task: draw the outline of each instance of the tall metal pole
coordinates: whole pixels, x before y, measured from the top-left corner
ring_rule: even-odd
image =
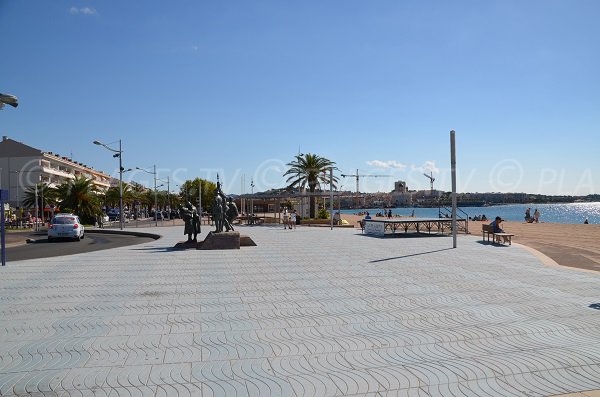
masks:
[[[251,210],[250,212],[253,217],[254,212],[253,201],[253,190],[254,186],[253,179],[251,179],[251,185],[250,183],[251,189]]]
[[[17,170],[15,172],[17,176],[17,191],[16,189],[17,195],[16,194],[17,199],[16,208],[18,209],[17,213],[19,218],[19,222],[18,223],[20,227],[22,224],[22,209],[20,205],[19,195],[20,185],[20,176],[19,172],[21,172]]]
[[[157,221],[158,204],[157,197],[157,182],[156,165],[153,166],[154,182],[155,202],[155,208],[154,212],[155,224],[156,228],[158,226]]]
[[[456,178],[456,164],[455,141],[455,131],[451,130],[450,134],[451,152],[451,165],[452,187],[452,226],[453,244],[453,248],[457,248],[457,224],[456,220],[457,214],[457,209]]]
[[[243,193],[244,175],[242,173],[240,180],[240,210],[241,208],[243,213],[243,198],[241,197],[243,194]]]
[[[333,210],[334,212],[333,200],[333,167],[331,167],[330,170],[330,210],[331,216],[330,214],[331,220],[330,218],[331,226],[331,230],[333,230],[334,218]]]
[[[198,207],[199,217],[199,231],[201,234],[202,215],[202,202],[201,198],[202,192],[202,181],[203,180],[199,179],[199,203]]]
[[[122,156],[122,146],[121,139],[119,139],[119,149],[118,153],[119,157],[119,177],[120,175],[119,182],[119,198],[120,220],[120,230],[123,230],[124,217],[123,210],[123,186],[122,179],[123,175]]]
[[[38,224],[39,222],[38,217],[39,216],[38,209],[38,187],[36,183],[35,188],[35,223],[34,230],[38,231]]]
[[[41,205],[42,207],[41,212],[41,216],[42,224],[45,224],[45,213],[44,190],[44,185],[42,182],[41,189]]]
[[[171,219],[173,211],[172,206],[172,199],[170,189],[170,178],[171,177],[167,176],[167,189],[169,201],[169,219]],[[175,219],[173,216],[172,221],[173,219],[173,226],[175,223]]]
[[[0,214],[0,235],[1,263],[2,267],[6,265],[6,251],[5,228],[5,218],[4,203],[5,197],[9,202],[9,190],[0,190],[0,208],[1,206]],[[10,181],[10,173],[9,175],[9,183]]]

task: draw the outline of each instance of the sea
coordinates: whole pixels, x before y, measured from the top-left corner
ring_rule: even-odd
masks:
[[[491,220],[498,216],[505,220],[510,221],[524,222],[525,216],[525,211],[529,208],[531,208],[532,217],[536,207],[540,213],[540,222],[546,222],[566,224],[583,224],[587,217],[589,224],[600,224],[600,202],[593,202],[589,203],[542,204],[519,204],[501,205],[481,207],[459,207],[461,211],[458,211],[458,217],[472,217],[484,215]],[[392,214],[402,216],[410,216],[414,214],[415,217],[427,218],[437,218],[440,210],[436,208],[405,207],[392,209]],[[385,210],[381,208],[371,208],[369,209],[363,209],[341,210],[340,213],[355,214],[368,211],[372,216]]]

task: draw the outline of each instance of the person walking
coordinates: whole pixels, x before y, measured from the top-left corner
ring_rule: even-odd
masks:
[[[297,213],[295,209],[294,209],[290,215],[290,221],[289,225],[290,229],[292,229],[292,225],[295,230],[296,226],[297,218]]]
[[[537,208],[536,208],[533,215],[534,221],[535,223],[539,223],[539,219],[541,214],[540,213]]]
[[[289,216],[288,209],[286,208],[284,208],[282,217],[283,221],[282,223],[284,224],[284,229],[288,229],[287,228],[289,225]]]

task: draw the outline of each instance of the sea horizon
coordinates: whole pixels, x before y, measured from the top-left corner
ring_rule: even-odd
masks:
[[[567,224],[583,224],[587,217],[589,224],[600,224],[600,202],[590,202],[588,203],[559,203],[537,204],[533,203],[525,204],[507,204],[479,207],[459,207],[459,217],[472,217],[484,215],[490,220],[498,216],[507,221],[525,222],[525,211],[530,207],[532,215],[537,207],[541,214],[539,222],[545,222]],[[407,207],[398,207],[396,208],[377,208],[343,209],[339,211],[343,214],[354,214],[363,213],[367,211],[373,216],[380,212],[392,210],[392,216],[412,216],[414,211],[414,217],[438,217],[439,212],[439,208]]]

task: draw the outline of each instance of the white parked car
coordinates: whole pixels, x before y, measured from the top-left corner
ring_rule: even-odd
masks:
[[[84,227],[77,215],[71,214],[59,213],[54,216],[50,222],[48,230],[48,240],[51,241],[56,238],[65,238],[79,240],[85,238]]]

